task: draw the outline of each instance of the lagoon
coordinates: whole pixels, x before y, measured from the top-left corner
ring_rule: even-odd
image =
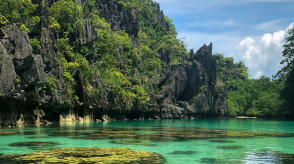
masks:
[[[9,128],[0,128],[0,149],[0,154],[23,154],[37,151],[41,151],[61,148],[84,147],[128,148],[136,150],[155,152],[163,156],[168,164],[215,163],[250,163],[294,163],[294,122],[292,121],[273,119],[245,119],[225,118],[223,119],[196,119],[192,120],[188,119],[156,120],[137,120],[98,122],[57,123],[48,125],[32,126],[25,126]],[[1,134],[4,130],[6,134]],[[12,131],[12,134],[7,133]]]

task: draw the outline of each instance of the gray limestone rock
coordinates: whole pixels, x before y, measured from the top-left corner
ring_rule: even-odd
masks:
[[[11,58],[8,54],[6,49],[4,47],[0,41],[0,97],[9,97],[13,95],[14,95],[15,89],[16,75],[14,66]]]

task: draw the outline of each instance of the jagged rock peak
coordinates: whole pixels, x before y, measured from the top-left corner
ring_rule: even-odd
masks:
[[[208,46],[205,44],[200,48],[198,50],[195,54],[193,48],[190,52],[190,60],[192,60],[192,61],[196,59],[197,58],[199,58],[196,56],[210,56],[208,57],[212,56],[212,44],[211,42]]]
[[[162,26],[166,29],[169,30],[169,26],[168,22],[165,21],[165,17],[162,10],[160,8],[160,4],[155,1],[154,2],[154,6],[156,9],[157,13],[155,19],[155,21],[157,21],[161,22]]]

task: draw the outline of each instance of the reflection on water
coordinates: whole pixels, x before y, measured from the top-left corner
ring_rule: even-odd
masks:
[[[169,164],[188,163],[294,163],[294,150],[291,145],[294,145],[294,122],[279,120],[251,119],[198,119],[194,120],[147,120],[104,122],[61,123],[54,123],[49,125],[31,126],[26,126],[11,128],[0,128],[0,154],[23,154],[43,150],[48,150],[61,148],[84,147],[107,147],[128,148],[136,150],[155,152],[163,156]]]

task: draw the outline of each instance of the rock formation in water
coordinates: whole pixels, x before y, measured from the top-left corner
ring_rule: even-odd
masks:
[[[165,70],[161,68],[155,69],[158,75],[149,78],[150,83],[145,84],[145,66],[142,63],[142,55],[139,50],[141,46],[139,34],[140,27],[138,14],[140,10],[125,8],[122,1],[96,0],[94,8],[99,9],[99,16],[105,19],[113,32],[118,33],[121,29],[127,33],[140,58],[137,65],[132,74],[124,74],[129,80],[132,86],[143,84],[148,86],[149,101],[142,103],[134,101],[124,109],[116,108],[118,99],[115,95],[106,93],[106,85],[98,72],[98,68],[93,69],[93,76],[88,85],[97,90],[94,95],[90,95],[83,85],[81,76],[74,76],[76,83],[74,87],[75,96],[68,97],[69,88],[66,82],[64,65],[60,53],[59,34],[50,26],[49,9],[56,1],[40,0],[32,0],[33,4],[38,4],[34,14],[40,17],[40,23],[30,27],[30,32],[21,31],[16,24],[6,24],[3,33],[0,37],[0,126],[11,126],[34,123],[44,123],[50,121],[70,122],[77,121],[91,121],[97,118],[104,120],[108,119],[139,118],[175,118],[221,116],[229,112],[225,87],[221,94],[215,90],[216,80],[216,60],[212,54],[212,44],[203,46],[195,53],[191,51],[189,56],[184,63],[171,64],[171,52],[158,50],[162,64],[166,66]],[[78,44],[87,46],[100,39],[99,33],[88,17],[83,17],[83,32],[71,33],[71,41],[78,40]],[[150,27],[157,25],[168,31],[171,27],[160,9],[159,3],[146,4],[155,11],[155,17]],[[120,54],[124,54],[125,49],[120,49],[116,57],[117,63],[122,63],[122,58]],[[29,39],[35,39],[39,41],[39,45],[32,47]],[[82,6],[88,1],[77,1]],[[135,78],[134,74],[138,74],[139,80]],[[126,67],[118,64],[118,68]]]

